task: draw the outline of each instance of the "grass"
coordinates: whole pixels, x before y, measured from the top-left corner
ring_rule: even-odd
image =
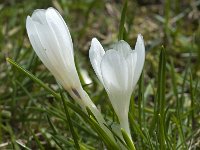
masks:
[[[104,115],[109,125],[116,125],[116,117],[106,94],[102,86],[96,77],[88,59],[88,50],[92,37],[97,37],[103,44],[107,48],[113,43],[119,39],[125,39],[133,48],[136,40],[137,33],[141,33],[144,37],[146,49],[146,58],[143,73],[132,96],[129,117],[133,140],[137,150],[155,149],[170,149],[175,150],[200,149],[200,86],[199,82],[200,76],[200,34],[199,17],[198,12],[200,8],[200,0],[189,1],[185,0],[178,0],[174,1],[166,0],[165,3],[158,4],[152,1],[152,4],[140,5],[135,1],[129,1],[127,6],[120,1],[79,0],[75,1],[70,0],[66,1],[37,1],[26,0],[19,2],[15,0],[12,1],[2,1],[0,4],[0,75],[0,149],[98,149],[102,149],[106,146],[110,148],[115,146],[97,124],[94,117],[90,113],[90,118],[78,107],[65,91],[61,90],[52,75],[42,64],[34,52],[28,40],[25,28],[25,24],[26,16],[32,14],[33,10],[40,8],[45,8],[52,6],[58,9],[61,13],[68,25],[73,39],[77,69],[78,69],[84,88]],[[83,72],[86,71],[92,82],[88,84]],[[127,139],[125,145],[131,149],[133,147]],[[123,137],[128,138],[124,133]]]

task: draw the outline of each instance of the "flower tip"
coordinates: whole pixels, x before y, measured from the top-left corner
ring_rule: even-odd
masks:
[[[92,49],[93,50],[95,46],[100,45],[100,43],[96,37],[94,37],[93,39],[92,37],[91,46],[90,44],[90,49]]]
[[[145,53],[145,47],[143,37],[141,34],[138,34],[137,41],[136,40],[135,50],[137,51],[138,55],[138,57],[142,58],[144,58],[140,60],[144,61]]]
[[[26,22],[30,20],[32,18],[28,15],[26,18]]]
[[[47,14],[50,13],[51,14],[52,13],[56,13],[54,12],[58,13],[58,12],[55,8],[51,7],[47,8],[47,9],[45,13]]]
[[[91,43],[98,42],[97,38],[95,37],[93,38],[92,39]]]
[[[120,40],[116,43],[120,43],[125,42],[124,40]]]
[[[137,38],[141,40],[143,40],[143,38],[142,34],[139,33]]]
[[[140,48],[143,47],[144,47],[144,43],[143,36],[140,34],[139,33],[136,41],[136,45],[139,45],[135,47],[135,49],[138,49],[136,47],[138,47],[140,44]]]
[[[48,7],[50,8],[47,8],[47,10],[56,10],[56,9],[52,7]]]
[[[33,16],[41,10],[42,9],[35,9],[32,14],[32,16]]]

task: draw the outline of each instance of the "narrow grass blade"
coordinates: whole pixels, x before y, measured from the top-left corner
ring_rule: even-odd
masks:
[[[32,150],[29,148],[21,142],[17,140],[16,143],[20,145],[23,149],[28,150]]]
[[[144,127],[144,110],[143,112],[144,104],[144,86],[143,81],[144,83],[143,77],[143,73],[142,73],[139,81],[139,85],[138,96],[138,116],[139,120],[138,121],[141,128],[143,124]]]
[[[110,127],[106,125],[105,125],[111,132],[118,141],[122,143],[122,144],[125,148],[129,148],[128,147],[124,141],[122,140],[124,139],[122,139],[117,135],[118,134],[114,132],[111,127]]]
[[[58,94],[50,88],[44,83],[28,71],[27,70],[23,68],[15,62],[9,58],[6,58],[6,60],[16,68],[26,75],[27,76],[37,83],[42,87],[48,91],[54,96],[57,98],[60,98],[59,94]]]
[[[119,40],[123,40],[124,39],[125,29],[124,25],[126,20],[126,16],[127,8],[128,0],[125,0],[122,11],[121,16],[120,24],[119,29],[118,41]]]
[[[61,150],[65,150],[65,147],[64,149],[62,144],[58,142],[58,141],[54,136],[56,135],[52,135],[52,138],[57,145]]]
[[[134,146],[133,142],[130,138],[126,132],[122,127],[121,130],[121,131],[124,139],[129,149],[130,150],[136,150],[135,146]]]
[[[137,132],[137,135],[143,139],[143,140],[147,142],[147,139],[145,135],[138,124],[136,123],[132,116],[132,114],[131,116],[129,112],[129,118],[131,129],[132,127],[135,132],[136,134]]]
[[[186,140],[185,139],[183,131],[183,127],[181,119],[181,108],[182,110],[180,100],[181,100],[178,96],[178,92],[177,88],[178,90],[177,84],[175,70],[173,60],[171,60],[170,71],[172,79],[173,91],[176,98],[176,112],[177,118],[176,116],[177,120],[176,122],[178,129],[178,130],[180,133],[181,140],[182,142]],[[185,147],[187,147],[186,143],[185,142]]]
[[[145,117],[144,104],[145,106],[144,97],[144,76],[143,71],[142,73],[139,80],[139,84],[138,97],[138,119],[139,117],[138,121],[141,129],[142,128],[146,128]],[[144,145],[143,140],[141,137],[140,141],[142,141],[138,144],[143,145]]]
[[[47,119],[50,126],[53,131],[54,134],[57,134],[57,131],[50,119],[49,116],[50,115],[47,115]]]
[[[193,130],[195,127],[195,118],[194,115],[195,117],[194,112],[195,114],[194,109],[195,105],[194,102],[195,104],[194,99],[194,93],[193,82],[193,78],[191,73],[190,76],[190,89],[191,103],[191,111],[192,109],[191,114],[192,128]]]
[[[17,143],[16,144],[16,139],[15,134],[14,134],[12,129],[10,125],[7,123],[6,124],[6,125],[4,129],[9,133],[11,140],[12,148],[16,150],[20,150],[20,149]]]
[[[165,105],[166,107],[165,100],[165,82],[166,62],[166,57],[165,50],[163,47],[161,50],[159,62],[158,79],[157,96],[158,105],[157,106],[157,115],[158,133],[160,146],[161,147],[159,148],[163,150],[167,148],[166,147],[165,142],[166,144],[165,137],[165,127],[164,129],[165,122],[164,117],[165,119]]]
[[[40,150],[45,150],[45,149],[41,143],[38,138],[35,134],[35,132],[34,134],[30,128],[30,131],[37,144],[38,145]]]
[[[118,144],[117,146],[112,140],[112,139],[109,138],[109,137],[105,132],[99,125],[96,121],[92,116],[90,116],[90,120],[89,121],[92,128],[94,129],[104,142],[109,150],[116,149],[114,150],[119,150]]]
[[[151,138],[148,131],[144,132],[146,133],[146,135],[149,145],[150,149],[152,150],[156,149],[153,147],[153,141],[152,143]]]
[[[65,113],[65,114],[67,118],[71,133],[75,144],[76,149],[79,150],[80,148],[78,141],[78,137],[75,131],[70,117],[69,112],[67,107],[69,106],[66,105],[66,101],[65,103],[63,92],[60,90],[61,99],[62,101]]]

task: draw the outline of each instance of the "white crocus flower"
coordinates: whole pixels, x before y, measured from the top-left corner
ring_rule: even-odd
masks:
[[[73,88],[79,88],[80,86],[80,82],[75,66],[74,61],[73,46],[71,37],[68,28],[60,14],[54,9],[50,8],[46,10],[40,9],[34,11],[31,17],[29,15],[27,18],[26,23],[26,27],[30,41],[36,53],[43,63],[50,71],[54,76],[59,83],[67,90]]]
[[[131,137],[129,126],[128,118],[128,114],[131,95],[138,80],[142,71],[144,63],[145,57],[145,49],[143,39],[141,35],[138,35],[137,41],[135,46],[135,50],[132,50],[128,43],[122,40],[116,43],[113,48],[105,52],[102,46],[99,41],[95,38],[93,38],[89,52],[89,55],[92,66],[97,76],[104,86],[107,92],[112,105],[117,115],[120,122],[121,127],[125,129],[125,130],[129,135]]]
[[[70,33],[66,24],[62,17],[58,12],[58,11],[53,8],[48,8],[47,10],[41,9],[35,10],[32,15],[27,17],[26,24],[27,33],[34,50],[43,63],[50,71],[58,82],[62,85],[84,110],[86,111],[86,107],[90,108],[93,113],[103,129],[107,132],[111,133],[104,124],[105,122],[101,114],[93,103],[88,95],[83,89],[80,82],[77,71],[75,67],[74,58],[73,45]]]

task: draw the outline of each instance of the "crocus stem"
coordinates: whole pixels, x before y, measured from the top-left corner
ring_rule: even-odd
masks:
[[[106,123],[102,115],[90,98],[87,93],[86,93],[82,87],[78,88],[73,88],[70,90],[68,90],[69,93],[72,98],[77,101],[77,102],[82,108],[85,112],[87,112],[86,107],[88,107],[94,115],[96,119],[101,127],[108,135],[114,142],[115,140],[111,132],[105,125]]]
[[[121,128],[123,128],[126,132],[130,138],[131,139],[132,139],[130,131],[128,117],[128,113],[123,114],[125,115],[119,114],[118,117],[120,124]]]
[[[136,149],[133,142],[131,135],[129,126],[128,117],[128,113],[124,113],[127,114],[127,115],[118,115],[120,123],[121,129],[122,127],[121,131],[124,139],[126,143],[131,150],[136,150]]]

